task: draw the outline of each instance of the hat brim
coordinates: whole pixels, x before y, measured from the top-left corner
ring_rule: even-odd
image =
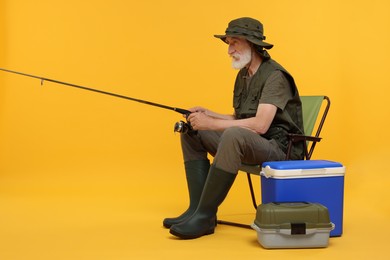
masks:
[[[262,47],[266,49],[271,49],[273,46],[273,44],[268,43],[258,39],[252,36],[245,35],[239,34],[227,34],[225,35],[215,35],[213,36],[222,40],[222,41],[226,43],[226,37],[237,37],[244,38],[250,42],[254,44]]]

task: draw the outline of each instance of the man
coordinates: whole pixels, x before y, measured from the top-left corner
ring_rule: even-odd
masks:
[[[234,115],[223,115],[201,107],[192,107],[188,120],[197,134],[181,134],[181,141],[190,200],[189,208],[179,217],[164,219],[163,225],[170,229],[171,234],[184,239],[191,239],[214,233],[218,206],[222,203],[234,181],[242,163],[249,164],[261,164],[266,161],[284,160],[286,156],[287,144],[287,133],[303,133],[301,104],[297,88],[291,75],[281,66],[272,59],[265,49],[271,49],[274,45],[264,42],[263,25],[255,19],[245,17],[231,21],[224,35],[214,35],[228,44],[228,54],[232,57],[232,67],[240,70],[236,78],[233,101]],[[303,147],[302,143],[293,147],[290,159],[303,159]],[[211,166],[207,156],[208,153],[215,157]]]

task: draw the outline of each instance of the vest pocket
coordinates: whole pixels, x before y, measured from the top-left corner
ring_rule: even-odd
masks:
[[[238,112],[237,109],[241,108],[240,107],[242,97],[242,93],[243,89],[241,88],[238,88],[234,89],[233,103],[233,107],[236,109],[236,113]]]
[[[239,109],[240,107],[240,105],[241,95],[234,95],[233,103],[233,107],[236,109]]]
[[[254,91],[253,91],[249,93],[248,102],[249,100],[247,107],[248,105],[248,112],[251,113],[256,113],[258,108],[259,102],[258,104],[259,97],[258,99],[259,93]]]

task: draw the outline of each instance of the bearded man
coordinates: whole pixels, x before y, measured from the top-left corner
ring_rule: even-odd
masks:
[[[296,85],[293,78],[283,67],[273,60],[265,49],[271,49],[274,45],[264,42],[263,23],[251,18],[245,17],[233,20],[229,23],[224,35],[214,35],[228,44],[228,53],[232,59],[232,67],[239,70],[235,83],[233,101],[234,113],[230,115],[220,114],[198,106],[188,110],[192,112],[187,119],[191,124],[193,129],[197,130],[196,134],[181,134],[181,141],[185,170],[189,193],[190,201],[188,209],[178,217],[164,219],[163,225],[170,229],[170,233],[182,239],[191,239],[214,233],[216,222],[217,209],[227,195],[242,164],[260,165],[266,161],[285,160],[288,142],[287,133],[303,134],[302,112],[301,103]],[[299,143],[293,146],[290,159],[303,159],[303,144]],[[208,153],[214,157],[211,166],[208,158]]]

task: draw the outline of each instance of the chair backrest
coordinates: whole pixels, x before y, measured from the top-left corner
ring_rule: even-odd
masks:
[[[304,127],[304,131],[305,135],[310,135],[314,136],[318,137],[322,128],[324,122],[328,112],[330,104],[330,101],[328,97],[324,96],[301,96],[302,106],[303,119]],[[317,131],[314,135],[313,130],[317,121],[318,116],[322,105],[324,100],[328,101],[327,102],[325,109],[322,115],[321,121],[320,121],[318,126]]]
[[[330,107],[330,99],[326,96],[301,96],[302,106],[303,119],[304,123],[304,132],[306,136],[311,136],[317,138],[317,140],[306,139],[305,146],[305,159],[310,160],[314,150],[317,142],[321,140],[319,137]],[[316,126],[317,118],[321,109],[324,100],[326,101],[326,105],[324,110],[323,110],[321,118],[314,135],[313,131],[314,127]],[[291,147],[289,146],[288,156]]]
[[[299,135],[293,138],[297,138],[297,141],[302,141],[306,140],[305,145],[305,158],[309,160],[315,148],[316,142],[320,140],[319,136],[323,125],[330,107],[330,99],[326,96],[300,96],[302,104],[302,108],[303,118],[305,137]],[[245,172],[260,175],[261,165],[253,165],[241,164],[240,170]],[[316,131],[315,135],[312,133],[318,119],[324,99],[326,101],[326,105],[323,110],[321,118]],[[307,139],[308,136],[316,137],[316,141]],[[291,148],[291,141],[289,144],[289,148]],[[286,152],[289,156],[290,151]],[[309,143],[311,142],[310,147]]]

